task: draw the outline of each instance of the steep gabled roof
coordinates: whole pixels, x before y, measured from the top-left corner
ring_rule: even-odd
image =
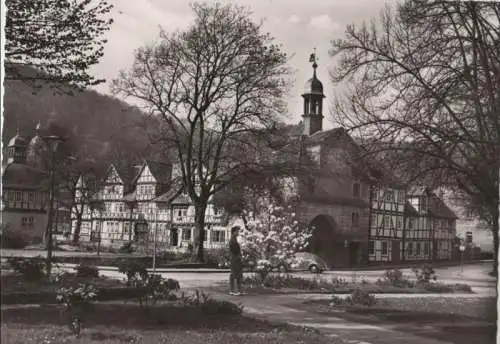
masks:
[[[2,175],[2,181],[3,187],[13,188],[28,189],[39,189],[42,183],[47,180],[48,174],[44,171],[30,166],[25,164],[11,163],[6,165]]]
[[[419,215],[417,210],[412,206],[410,202],[406,202],[404,212],[405,210],[405,215],[413,217],[418,217]]]
[[[176,205],[188,205],[193,203],[191,199],[188,194],[182,193],[176,197],[172,200],[171,204]]]
[[[125,186],[130,187],[137,174],[137,171],[134,166],[116,166],[117,170],[117,172],[122,180]]]
[[[158,197],[154,200],[155,202],[166,203],[171,203],[182,193],[183,187],[182,183],[179,183],[179,181],[173,181],[169,186],[169,187],[166,192],[165,192]]]
[[[429,208],[429,214],[434,217],[447,219],[454,220],[458,219],[458,218],[454,212],[445,204],[445,202],[435,195],[433,194],[430,201]]]
[[[172,171],[172,164],[169,162],[150,161],[146,161],[146,163],[157,182],[157,183],[164,184],[170,183]]]

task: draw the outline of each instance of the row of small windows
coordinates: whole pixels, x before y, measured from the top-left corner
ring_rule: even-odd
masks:
[[[29,228],[33,227],[34,223],[34,219],[31,215],[30,217],[22,217],[21,221],[22,227],[27,227]]]
[[[373,190],[371,194],[372,200],[376,201],[377,200],[389,202],[393,202],[394,201],[398,203],[402,203],[406,202],[405,192],[400,190],[399,191],[391,190],[386,190],[381,192],[380,190]]]
[[[394,226],[393,220],[391,215],[373,214],[371,216],[371,227],[378,228],[384,228],[388,229],[393,228],[397,228],[401,229],[403,226],[403,220],[402,216],[397,216],[396,219],[396,226]],[[411,226],[408,227],[411,228]]]
[[[210,236],[211,242],[225,242],[226,240],[226,234],[224,230],[213,230],[210,232]],[[184,229],[182,232],[182,240],[185,241],[190,241],[192,236],[192,231],[189,229]],[[206,234],[203,241],[207,241],[207,235]]]
[[[21,191],[9,191],[11,192],[7,192],[7,199],[10,201],[22,201],[24,197],[23,196],[23,192]],[[30,203],[31,202],[34,200],[35,196],[35,192],[26,192],[24,193],[25,197],[27,194],[27,199]]]
[[[381,249],[380,251],[382,255],[388,255],[388,241],[384,240],[385,241],[381,241]],[[368,243],[368,251],[370,255],[376,254],[375,253],[375,241],[370,240]]]
[[[211,242],[225,242],[226,238],[225,231],[221,230],[211,230]],[[107,221],[105,222],[106,226],[109,230],[109,232],[115,234],[120,232],[121,230],[120,222]],[[192,229],[183,229],[182,232],[182,241],[190,241],[192,236]],[[164,224],[163,225],[159,224],[158,230],[162,230],[166,231],[168,225]],[[123,232],[128,234],[129,225],[125,224],[123,227]],[[208,239],[205,235],[205,241]],[[31,218],[31,224],[33,219]],[[23,220],[24,221],[24,217]]]
[[[137,191],[137,195],[154,195],[155,191],[155,189],[154,185],[138,185],[136,191]]]
[[[416,256],[421,255],[422,251],[422,245],[423,247],[424,255],[429,255],[430,251],[430,243],[428,242],[420,243],[422,242],[416,242],[415,244],[415,248],[412,242],[408,242],[407,250],[407,254],[410,255],[414,255],[412,254],[418,255]]]
[[[407,254],[411,256],[412,255],[421,255],[423,249],[424,255],[429,255],[430,251],[430,242],[422,242],[424,243],[418,242],[414,243],[409,241],[407,248]],[[389,248],[389,241],[385,240],[380,241],[381,246],[380,251],[381,255],[388,255]],[[375,241],[371,240],[368,244],[368,251],[370,255],[375,254]]]

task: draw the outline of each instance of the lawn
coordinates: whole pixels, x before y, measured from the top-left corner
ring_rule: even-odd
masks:
[[[493,322],[495,322],[497,314],[496,309],[496,299],[492,297],[484,298],[442,298],[438,296],[430,296],[422,298],[403,298],[393,297],[376,299],[376,304],[370,307],[366,306],[356,305],[346,308],[345,311],[353,313],[364,313],[368,314],[383,313],[383,311],[390,311],[395,315],[401,316],[400,312],[403,312],[421,315],[423,320],[428,319],[436,315],[444,317],[451,316],[458,318],[471,318]],[[330,301],[323,300],[321,301],[308,301],[304,303],[305,308],[318,312],[325,313],[331,312],[337,314],[338,306],[330,306]],[[397,316],[393,319],[397,321]]]
[[[310,301],[295,307],[297,308],[327,316],[341,317],[349,321],[374,325],[389,325],[393,330],[412,333],[419,336],[431,338],[457,344],[479,343],[483,344],[496,343],[496,298],[443,298],[437,297],[413,298],[381,298],[376,300],[376,304],[370,307],[361,305],[345,306],[330,305],[330,301]]]
[[[174,306],[170,304],[163,304],[145,311],[135,304],[98,303],[95,310],[84,325],[80,338],[75,338],[64,324],[57,307],[47,307],[32,309],[8,309],[3,311],[2,343],[15,344],[44,343],[48,344],[63,343],[97,344],[140,343],[216,344],[235,343],[261,344],[268,343],[296,343],[339,344],[344,343],[341,339],[327,337],[315,331],[285,325],[273,324],[241,315],[204,314],[197,309]]]

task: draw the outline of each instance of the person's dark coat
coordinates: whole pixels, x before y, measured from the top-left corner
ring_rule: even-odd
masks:
[[[237,236],[232,236],[229,243],[231,269],[231,273],[234,277],[235,278],[241,278],[242,274],[242,268],[241,249],[236,237]]]

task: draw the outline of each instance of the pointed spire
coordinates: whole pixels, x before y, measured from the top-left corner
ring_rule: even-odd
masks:
[[[36,131],[38,135],[38,131],[39,132],[41,128],[41,124],[39,120],[38,123],[36,127]]]

